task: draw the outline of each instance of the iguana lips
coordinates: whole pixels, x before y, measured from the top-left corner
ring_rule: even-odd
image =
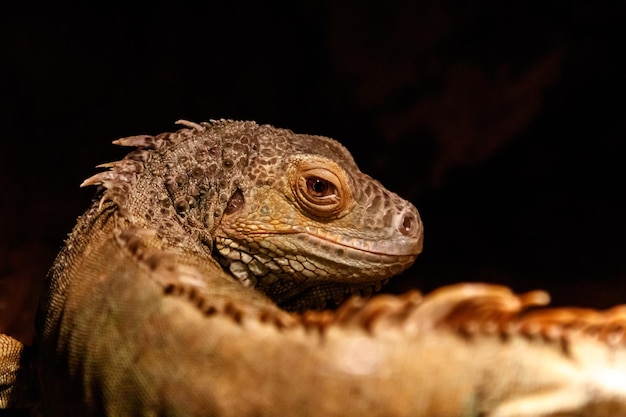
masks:
[[[375,257],[384,256],[398,257],[399,256],[416,257],[422,252],[422,238],[415,239],[400,237],[391,240],[382,238],[379,240],[367,240],[339,235],[318,230],[317,233],[301,232],[306,238],[345,248],[350,250],[375,255]]]
[[[256,240],[262,247],[265,241],[271,241],[273,246],[276,239],[280,236],[286,237],[282,241],[295,239],[299,242],[318,247],[319,251],[333,252],[338,261],[341,257],[353,257],[362,254],[364,260],[380,261],[386,257],[397,262],[397,257],[416,257],[422,252],[423,238],[409,238],[401,236],[392,239],[382,237],[377,240],[369,240],[341,235],[310,227],[302,228],[295,227],[289,231],[264,231],[246,232],[247,236],[257,236]],[[286,249],[281,246],[282,251]]]

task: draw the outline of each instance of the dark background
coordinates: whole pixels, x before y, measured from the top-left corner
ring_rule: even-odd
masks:
[[[124,151],[109,144],[118,137],[176,129],[173,122],[180,118],[196,121],[219,118],[251,119],[300,132],[331,136],[346,144],[363,170],[418,206],[426,226],[425,251],[412,268],[385,289],[397,293],[413,286],[427,291],[448,283],[471,280],[503,283],[521,291],[542,287],[551,291],[555,303],[602,307],[626,301],[626,228],[624,194],[626,68],[623,61],[626,3],[577,1],[406,1],[369,7],[358,1],[329,1],[207,3],[200,8],[180,3],[140,8],[39,5],[0,5],[0,329],[27,341],[31,337],[33,311],[41,281],[77,216],[88,207],[95,189],[78,189],[82,180],[96,172],[95,165],[123,157]]]

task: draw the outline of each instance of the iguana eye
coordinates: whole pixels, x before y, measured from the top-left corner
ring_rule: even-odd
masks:
[[[346,206],[348,193],[346,189],[345,181],[342,181],[339,176],[332,171],[328,169],[320,167],[303,167],[297,174],[297,178],[294,186],[295,196],[301,206],[312,214],[318,216],[334,216],[343,210]]]
[[[334,194],[335,188],[331,183],[321,178],[317,177],[311,177],[306,179],[306,183],[308,191],[311,195],[319,197],[325,197]]]

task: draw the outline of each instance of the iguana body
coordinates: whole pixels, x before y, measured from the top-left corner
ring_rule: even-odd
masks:
[[[562,309],[535,313],[520,312],[527,306],[547,301],[541,292],[519,298],[499,287],[466,284],[441,290],[422,301],[414,294],[375,297],[367,303],[353,298],[336,312],[286,313],[338,301],[353,293],[367,295],[389,277],[409,266],[422,248],[422,226],[415,208],[360,172],[345,149],[332,140],[244,122],[195,123],[174,134],[130,137],[116,142],[140,148],[85,183],[105,185],[101,200],[82,216],[50,272],[37,323],[36,362],[44,415],[131,415],[190,416],[305,415],[457,416],[626,415],[626,352],[622,342],[624,319],[621,308],[603,313]],[[35,385],[26,365],[14,366],[17,358],[28,358],[15,341],[3,336],[1,343],[0,406],[28,405],[28,387]]]

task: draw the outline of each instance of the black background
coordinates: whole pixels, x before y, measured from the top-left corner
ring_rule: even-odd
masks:
[[[0,5],[0,329],[24,340],[30,339],[33,307],[41,280],[78,215],[87,208],[95,190],[77,188],[81,181],[95,172],[95,165],[123,157],[124,151],[109,144],[118,137],[173,130],[175,120],[251,119],[304,133],[328,135],[342,141],[353,153],[360,168],[418,206],[425,224],[425,250],[414,266],[385,289],[394,293],[413,287],[427,291],[438,286],[459,281],[483,281],[509,284],[518,292],[542,287],[551,291],[555,303],[602,307],[626,301],[624,166],[626,153],[624,35],[625,2],[552,1],[462,1],[399,2],[371,7],[356,1],[221,3],[122,6]]]

